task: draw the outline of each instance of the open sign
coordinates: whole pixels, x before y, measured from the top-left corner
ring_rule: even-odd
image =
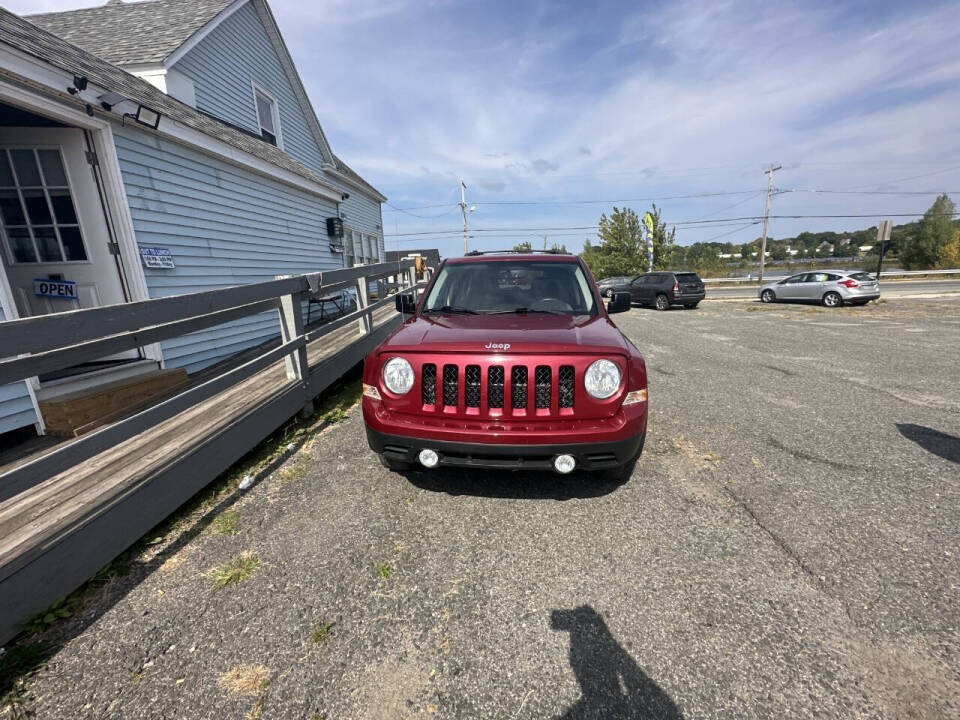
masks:
[[[39,279],[34,279],[34,289],[35,295],[42,297],[46,297],[68,299],[77,299],[76,282],[63,280]]]

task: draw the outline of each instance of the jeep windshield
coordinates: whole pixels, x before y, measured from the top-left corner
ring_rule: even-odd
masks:
[[[448,264],[441,269],[421,310],[422,314],[468,314],[545,313],[571,315],[595,315],[598,311],[588,280],[578,262],[482,261]]]

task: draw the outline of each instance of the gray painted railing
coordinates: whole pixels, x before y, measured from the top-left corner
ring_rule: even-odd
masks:
[[[62,444],[0,474],[0,504],[205,401],[283,359],[289,383],[238,418],[229,418],[216,434],[105,502],[89,508],[91,512],[15,558],[3,558],[0,567],[0,644],[16,633],[17,623],[74,589],[299,411],[311,413],[313,399],[371,351],[397,324],[392,320],[374,328],[373,312],[395,301],[393,295],[370,302],[368,284],[392,276],[400,292],[418,288],[412,260],[275,279],[271,281],[204,292],[0,322],[0,346],[16,355],[0,361],[0,384],[17,381],[93,359],[194,332],[272,309],[278,310],[282,344],[129,417]],[[303,305],[308,299],[347,289],[355,290],[357,309],[315,329],[304,329]],[[359,328],[358,338],[312,367],[308,366],[307,345],[355,321]]]

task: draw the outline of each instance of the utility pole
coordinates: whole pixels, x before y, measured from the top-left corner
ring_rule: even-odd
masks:
[[[759,284],[763,285],[763,278],[768,228],[769,215],[773,186],[773,175],[775,171],[782,169],[782,165],[771,166],[763,172],[768,175],[768,181],[763,226],[762,244],[760,258]]]
[[[466,257],[468,251],[467,219],[467,206],[465,194],[466,188],[465,182],[461,181],[461,201],[460,205],[463,219],[463,252]]]

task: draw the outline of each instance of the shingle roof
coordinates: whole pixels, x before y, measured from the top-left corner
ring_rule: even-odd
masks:
[[[330,180],[315,172],[274,146],[203,113],[168,95],[149,83],[71,44],[0,7],[0,43],[4,43],[70,73],[85,75],[91,83],[116,92],[134,102],[152,108],[168,118],[239,149],[249,154],[336,191]],[[77,103],[77,98],[61,91],[61,99]],[[0,75],[10,73],[0,67]],[[117,118],[108,112],[107,117]],[[95,112],[103,112],[94,107]]]
[[[374,187],[366,181],[357,173],[345,163],[337,156],[332,155],[335,162],[336,169],[343,175],[354,182],[362,186],[377,196],[383,198],[385,197]]]
[[[230,4],[231,0],[148,0],[140,2],[126,2],[111,0],[105,6],[26,16],[30,22],[79,47],[84,49],[113,64],[122,66],[132,64],[161,62]]]

